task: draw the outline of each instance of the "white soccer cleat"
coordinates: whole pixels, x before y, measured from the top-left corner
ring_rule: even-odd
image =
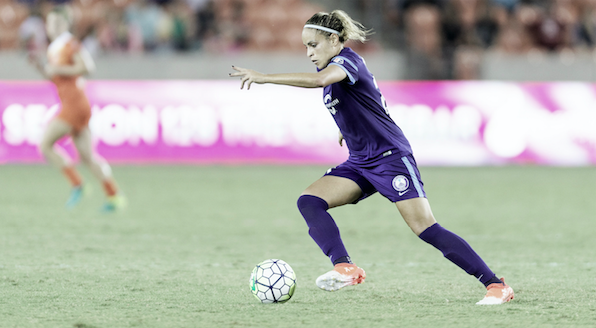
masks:
[[[340,263],[335,265],[334,269],[318,277],[316,281],[316,285],[323,290],[332,291],[338,290],[347,286],[363,283],[366,277],[366,274],[364,270],[353,264],[345,263]]]
[[[499,305],[511,301],[514,297],[514,293],[513,289],[504,282],[504,278],[501,278],[502,283],[494,283],[487,286],[487,292],[484,298],[480,301],[475,304],[479,305]]]

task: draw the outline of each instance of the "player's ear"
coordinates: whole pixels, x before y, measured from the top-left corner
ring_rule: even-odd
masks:
[[[330,36],[331,43],[335,46],[336,45],[339,43],[339,36],[337,34],[333,33]]]

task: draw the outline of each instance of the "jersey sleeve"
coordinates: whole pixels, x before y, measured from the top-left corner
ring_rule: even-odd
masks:
[[[335,65],[343,69],[347,75],[348,79],[348,84],[353,85],[358,81],[359,77],[358,66],[352,61],[346,57],[340,55],[335,57],[331,60],[329,65]]]

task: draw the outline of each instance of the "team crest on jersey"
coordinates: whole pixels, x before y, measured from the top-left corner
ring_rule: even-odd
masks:
[[[396,191],[401,192],[408,189],[409,185],[409,181],[406,177],[402,175],[397,175],[392,181],[392,185],[393,187]]]
[[[337,57],[332,60],[332,61],[340,65],[343,65],[344,63],[344,59],[342,58]]]
[[[336,106],[339,102],[339,100],[337,99],[333,99],[332,101],[332,98],[330,94],[328,94],[324,97],[324,101],[325,105],[331,114],[334,115],[337,113],[337,109],[333,106]]]

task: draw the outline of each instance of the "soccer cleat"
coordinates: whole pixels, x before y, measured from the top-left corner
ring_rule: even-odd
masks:
[[[70,195],[66,203],[66,205],[67,209],[71,209],[75,207],[82,199],[85,193],[87,188],[82,185],[78,185],[80,186],[76,186],[71,189]]]
[[[504,282],[504,278],[501,278],[502,283],[494,283],[487,286],[487,292],[484,298],[480,301],[475,304],[479,305],[497,305],[505,303],[511,301],[514,297],[514,293],[513,289]]]
[[[335,265],[334,269],[318,277],[315,284],[320,288],[329,291],[335,291],[347,286],[363,283],[366,277],[365,271],[354,264],[344,263],[340,263]]]
[[[123,209],[127,205],[127,201],[125,197],[122,195],[116,195],[114,196],[108,197],[107,201],[106,201],[102,207],[102,212],[115,212],[115,211]]]

